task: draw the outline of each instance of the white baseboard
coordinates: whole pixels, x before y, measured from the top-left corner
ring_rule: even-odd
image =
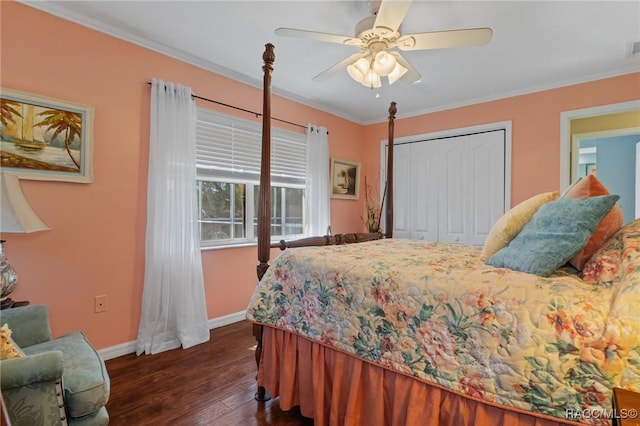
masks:
[[[246,311],[241,311],[235,313],[216,318],[210,319],[208,322],[208,326],[210,330],[245,320],[246,318]]]
[[[115,358],[135,352],[136,348],[136,341],[131,341],[99,350],[97,351],[104,361]],[[239,312],[211,319],[208,320],[207,325],[210,330],[245,320],[246,318],[246,311]]]
[[[115,358],[135,352],[136,345],[136,341],[129,342],[106,348],[98,350],[98,353],[104,361]]]

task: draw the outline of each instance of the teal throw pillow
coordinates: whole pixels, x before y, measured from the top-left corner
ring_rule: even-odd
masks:
[[[561,198],[543,205],[539,209],[511,242],[488,259],[487,264],[546,277],[562,266],[584,247],[605,215],[612,209],[619,197],[618,195],[606,195],[582,199],[568,198]]]

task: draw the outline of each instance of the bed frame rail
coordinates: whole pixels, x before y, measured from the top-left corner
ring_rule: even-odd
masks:
[[[282,240],[278,243],[271,244],[271,248],[280,248],[281,251],[289,248],[325,246],[332,245],[340,245],[364,242],[376,240],[383,238],[383,233],[347,233],[345,234],[340,234],[320,236],[316,236],[289,241]]]

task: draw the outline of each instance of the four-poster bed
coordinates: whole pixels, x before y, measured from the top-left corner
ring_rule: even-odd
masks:
[[[619,249],[623,255],[620,270],[605,286],[586,282],[573,272],[560,270],[547,278],[490,266],[480,260],[480,248],[392,239],[393,209],[393,143],[395,104],[389,109],[389,145],[387,171],[386,238],[379,234],[351,234],[310,238],[303,241],[279,244],[284,251],[269,268],[270,240],[270,87],[274,58],[273,45],[267,44],[264,57],[263,141],[258,233],[258,277],[260,281],[247,310],[257,340],[258,400],[266,399],[265,389],[279,398],[282,409],[300,406],[301,413],[319,424],[380,425],[549,425],[608,424],[601,410],[611,409],[611,388],[619,386],[640,392],[640,318],[632,312],[640,299],[640,221],[633,222],[619,231],[608,253]]]
[[[278,246],[282,251],[288,248],[350,244],[375,240],[383,237],[383,233],[355,233],[319,236],[310,237],[287,242],[283,240],[276,244],[271,243],[271,197],[270,184],[271,180],[270,169],[271,134],[271,75],[275,59],[274,44],[267,43],[263,55],[263,99],[262,132],[261,167],[259,196],[257,249],[258,255],[257,276],[260,281],[269,267],[270,249]],[[392,102],[389,108],[388,126],[387,177],[387,184],[386,197],[388,206],[385,211],[385,221],[389,224],[393,224],[393,178],[392,174],[393,162],[394,124],[396,109],[396,103]],[[259,324],[254,324],[253,333],[257,340],[256,355],[256,361],[259,366],[262,352],[263,340],[263,326]],[[255,399],[262,400],[266,399],[264,387],[259,386]],[[392,226],[387,226],[387,230],[384,235],[387,239],[392,237]]]

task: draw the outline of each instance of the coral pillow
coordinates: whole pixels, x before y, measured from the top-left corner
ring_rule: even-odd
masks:
[[[9,329],[8,324],[4,324],[0,329],[0,360],[14,358],[23,357],[24,353],[15,343],[11,337],[12,331]]]
[[[623,221],[623,212],[619,205],[616,204],[600,223],[596,230],[583,249],[573,256],[569,262],[574,268],[581,271],[585,264],[596,251],[617,231],[622,227]],[[595,175],[591,174],[579,181],[563,195],[567,198],[575,198],[582,199],[590,197],[605,195],[609,195],[607,188],[599,181]]]
[[[519,233],[526,223],[528,223],[539,208],[543,205],[558,198],[559,192],[555,191],[538,194],[520,203],[509,210],[500,218],[495,222],[486,238],[480,257],[484,261],[488,260],[491,256],[504,247]]]

